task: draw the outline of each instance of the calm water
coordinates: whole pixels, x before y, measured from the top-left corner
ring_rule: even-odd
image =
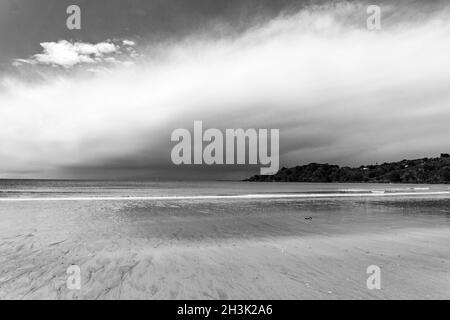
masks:
[[[5,180],[0,182],[0,228],[3,234],[25,234],[34,230],[50,238],[59,233],[74,233],[79,236],[100,237],[115,235],[119,237],[166,239],[185,239],[198,240],[237,237],[281,236],[343,232],[363,232],[376,229],[415,227],[450,226],[450,194],[434,194],[450,191],[448,185],[346,184],[283,183],[215,182],[138,182]],[[305,195],[305,198],[243,198],[223,198],[230,195],[268,195]],[[174,199],[164,197],[181,196],[209,196],[218,196],[201,200],[197,198]],[[69,201],[51,201],[56,199],[61,199]],[[154,199],[144,197],[161,197]]]
[[[29,180],[0,180],[0,198],[4,198],[75,197],[154,197],[177,196],[215,196],[269,194],[319,194],[378,193],[383,192],[392,193],[401,192],[416,193],[450,191],[450,185],[384,184],[332,183],[263,183],[218,181],[212,182],[147,182],[125,181],[103,181]]]

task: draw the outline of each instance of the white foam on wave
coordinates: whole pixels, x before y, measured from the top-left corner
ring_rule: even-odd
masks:
[[[348,189],[340,189],[337,191],[342,192],[348,192],[355,193],[359,192],[376,193],[400,192],[411,191],[411,190],[418,191],[423,191],[430,190],[430,188],[428,187],[405,187],[403,188],[396,188],[376,189],[354,189],[356,188]]]
[[[450,195],[450,191],[436,191],[434,192],[407,192],[385,193],[354,193],[344,194],[340,193],[316,194],[256,194],[234,195],[209,195],[187,196],[136,196],[96,197],[48,197],[34,198],[30,197],[8,198],[0,198],[0,202],[37,201],[129,201],[144,200],[148,201],[163,200],[210,200],[233,199],[291,199],[314,198],[338,198],[361,197],[384,197],[407,196],[446,195]]]

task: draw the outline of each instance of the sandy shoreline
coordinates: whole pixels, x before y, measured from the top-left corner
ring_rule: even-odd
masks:
[[[250,241],[246,240],[191,246],[158,246],[145,241],[133,243],[125,241],[109,243],[97,243],[86,246],[67,243],[53,243],[44,249],[34,246],[19,249],[29,254],[1,266],[8,276],[2,275],[0,295],[3,299],[15,298],[34,299],[258,299],[411,299],[419,298],[432,299],[448,299],[450,295],[449,258],[450,228],[415,229],[367,235],[343,235],[327,237],[312,236],[300,239],[291,238]],[[69,263],[78,263],[82,271],[82,290],[67,290],[65,268]],[[382,290],[368,290],[366,286],[366,268],[370,265],[378,265],[382,271]],[[14,258],[12,251],[9,258]],[[16,267],[19,260],[21,267]]]
[[[84,205],[68,203],[54,210],[54,204],[42,203],[40,207],[31,203],[17,204],[3,204],[0,208],[0,299],[394,299],[450,299],[450,225],[447,212],[448,199],[437,199],[420,200],[421,206],[412,200],[394,200],[375,202],[362,199],[356,202],[348,200],[324,200],[309,202],[291,200],[259,202],[238,201],[231,208],[228,202],[207,203],[192,201],[180,204],[174,202],[122,204],[109,203]],[[69,290],[66,285],[67,267],[74,264],[81,267],[81,290]],[[366,285],[368,265],[378,265],[381,269],[381,290],[369,290]]]

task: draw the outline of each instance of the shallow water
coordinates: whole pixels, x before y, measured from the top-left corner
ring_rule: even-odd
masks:
[[[351,193],[408,192],[450,192],[450,185],[387,184],[336,183],[263,183],[232,181],[166,182],[118,181],[57,180],[0,180],[0,198],[20,197],[24,198],[35,197],[120,197],[159,196],[163,197],[172,196],[218,196],[260,194],[321,194],[334,193],[347,194]]]
[[[413,185],[266,183],[222,182],[193,182],[189,183],[157,182],[46,181],[29,181],[18,180],[4,182],[0,188],[3,199],[43,199],[44,201],[26,201],[0,202],[0,230],[2,236],[19,233],[31,233],[51,239],[62,237],[66,233],[96,237],[107,236],[156,239],[189,240],[203,240],[235,237],[242,238],[301,235],[314,233],[359,232],[386,228],[426,226],[445,226],[450,224],[450,195],[433,193],[449,189],[444,185]],[[307,198],[263,199],[220,198],[224,196],[243,194],[263,195],[268,194],[302,194]],[[175,200],[166,196],[205,196],[218,196],[204,199],[191,198]],[[163,196],[155,200],[135,200],[131,198],[138,196]],[[378,193],[373,198],[370,191],[389,191],[388,197]],[[81,201],[48,201],[44,199],[84,199]],[[397,196],[405,191],[409,192],[407,196]],[[116,201],[109,201],[109,197],[119,197]],[[350,194],[357,196],[348,198],[340,197]],[[421,194],[412,196],[416,192]]]

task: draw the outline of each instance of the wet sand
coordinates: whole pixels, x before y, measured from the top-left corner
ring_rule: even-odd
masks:
[[[0,203],[0,299],[394,299],[450,299],[450,200],[445,196],[414,196],[393,198],[311,199],[133,201],[104,201],[30,202]],[[81,267],[81,290],[71,290],[66,287],[67,269],[72,263]],[[366,285],[367,276],[366,269],[370,264],[381,267],[381,290],[369,290]]]

